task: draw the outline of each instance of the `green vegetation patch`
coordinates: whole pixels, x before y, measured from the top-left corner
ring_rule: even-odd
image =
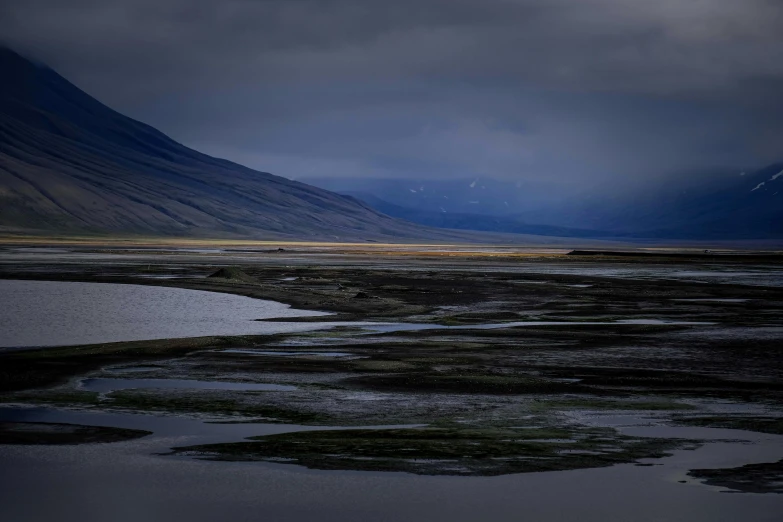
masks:
[[[783,417],[766,417],[762,416],[758,417],[720,416],[705,416],[699,417],[676,418],[678,423],[693,426],[744,430],[763,433],[783,435]]]
[[[533,404],[533,409],[538,411],[555,410],[564,410],[581,409],[585,410],[630,411],[675,411],[692,410],[696,409],[693,405],[664,400],[656,401],[620,400],[610,400],[586,398],[537,400]]]
[[[136,410],[141,411],[160,411],[211,414],[222,416],[236,416],[260,418],[266,423],[307,424],[321,424],[326,422],[326,416],[314,413],[297,411],[253,402],[254,395],[250,393],[243,393],[241,397],[226,397],[224,393],[220,392],[211,393],[207,392],[159,395],[154,392],[135,390],[122,390],[113,392],[107,395],[105,407]]]
[[[360,360],[352,363],[351,366],[359,370],[366,371],[393,371],[408,370],[417,367],[412,364],[403,361],[383,360]]]
[[[248,283],[258,283],[258,280],[247,274],[241,269],[237,267],[224,267],[209,275],[208,278],[225,279],[225,280]]]
[[[77,444],[117,442],[139,438],[152,433],[148,431],[107,427],[101,427],[70,424],[29,422],[0,422],[0,444],[39,445],[73,445]]]
[[[715,469],[696,469],[689,471],[688,475],[702,480],[709,485],[724,487],[732,490],[751,493],[774,493],[783,494],[783,460],[771,463],[751,464],[735,468]]]
[[[490,476],[517,473],[600,467],[635,461],[642,458],[657,458],[665,456],[682,442],[669,439],[649,439],[624,436],[611,429],[505,428],[453,428],[438,428],[373,430],[359,429],[298,432],[258,437],[246,442],[174,448],[174,453],[212,460],[285,462],[325,470],[395,471],[426,475]]]
[[[198,351],[241,346],[252,347],[277,340],[281,336],[224,336],[222,337],[200,337],[121,342],[18,351],[0,355],[0,392],[24,390],[49,386],[65,382],[73,376],[82,375],[106,366],[131,363],[138,364]]]
[[[81,390],[65,389],[45,389],[11,393],[4,395],[0,395],[0,399],[9,402],[40,403],[44,404],[89,406],[99,404],[99,393]]]
[[[591,393],[591,389],[580,384],[559,381],[527,375],[484,373],[465,371],[463,372],[407,373],[403,374],[355,377],[344,380],[345,384],[356,385],[380,391],[395,391],[496,394]]]

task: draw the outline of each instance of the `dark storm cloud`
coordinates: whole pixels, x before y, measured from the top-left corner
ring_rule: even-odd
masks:
[[[113,0],[95,1],[30,0],[0,3],[0,32],[13,46],[39,57],[102,100],[198,148],[290,177],[325,175],[552,177],[572,182],[654,176],[705,167],[751,165],[783,157],[783,59],[783,8],[777,0],[405,0],[393,2],[374,0]]]

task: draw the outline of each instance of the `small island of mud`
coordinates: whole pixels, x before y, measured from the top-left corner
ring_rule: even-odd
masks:
[[[78,425],[63,423],[23,422],[0,422],[0,444],[31,445],[70,445],[96,443],[110,443],[130,440],[143,437],[152,434],[149,431],[108,427]]]

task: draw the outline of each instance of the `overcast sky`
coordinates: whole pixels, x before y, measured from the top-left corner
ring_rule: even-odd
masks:
[[[394,0],[0,0],[0,37],[16,49],[41,59],[86,91],[116,109],[156,127],[191,147],[297,180],[318,176],[547,178],[574,185],[635,179],[651,180],[709,168],[745,169],[783,158],[783,0]]]

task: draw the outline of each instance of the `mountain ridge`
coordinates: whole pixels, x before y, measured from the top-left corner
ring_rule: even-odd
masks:
[[[50,68],[36,64],[7,48],[0,47],[0,74],[7,79],[0,83],[0,229],[8,231],[47,231],[61,233],[118,233],[206,237],[211,236],[301,239],[436,238],[461,237],[446,231],[431,230],[386,216],[358,200],[203,154],[184,146],[150,126],[120,114],[86,94]]]
[[[192,150],[152,127],[121,114],[88,95],[53,70],[0,46],[0,179],[0,233],[117,234],[229,238],[329,240],[412,240],[532,242],[548,237],[619,239],[754,239],[783,238],[783,162],[739,176],[714,176],[715,183],[701,183],[686,190],[681,186],[663,187],[635,198],[600,192],[597,197],[581,197],[545,180],[510,182],[481,178],[442,180],[382,180],[376,188],[372,179],[350,180],[351,190],[340,190],[346,180],[310,180],[321,188],[255,170]]]

